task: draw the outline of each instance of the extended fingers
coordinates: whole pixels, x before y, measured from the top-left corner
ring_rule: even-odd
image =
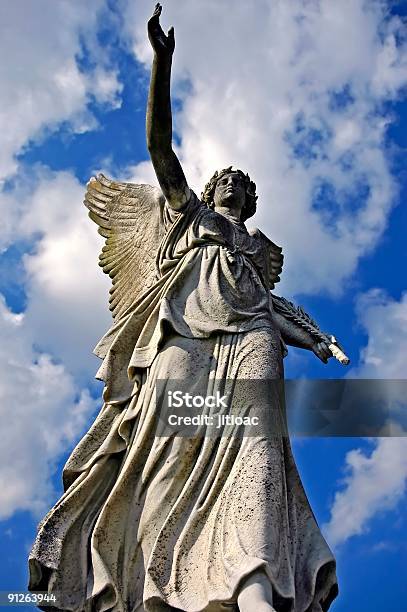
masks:
[[[172,26],[168,31],[168,35],[165,35],[160,23],[160,16],[162,11],[162,7],[160,3],[157,3],[152,16],[149,20],[147,26],[149,40],[156,54],[170,56],[174,52],[175,44],[174,28]]]
[[[174,27],[173,26],[169,28],[167,36],[168,36],[168,43],[169,41],[170,48],[174,49],[175,43]]]
[[[320,342],[315,346],[314,351],[319,358],[325,363],[327,363],[329,358],[333,356],[330,350],[328,345],[324,342]]]
[[[323,341],[320,345],[322,354],[323,354],[325,361],[326,363],[331,356],[332,358],[332,353],[329,348],[328,344],[324,342]]]
[[[154,10],[152,15],[148,21],[148,24],[149,28],[154,27],[159,27],[159,20],[162,10],[162,6],[158,3],[157,3]]]

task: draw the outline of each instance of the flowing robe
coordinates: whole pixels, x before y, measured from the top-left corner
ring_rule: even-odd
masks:
[[[218,436],[209,435],[204,426],[191,438],[174,429],[163,436],[157,416],[167,390],[165,382],[178,379],[207,394],[227,391],[232,399],[229,410],[232,415],[253,415],[265,401],[260,389],[283,377],[281,336],[274,323],[268,283],[267,238],[257,230],[250,235],[244,227],[205,207],[194,194],[180,213],[165,208],[163,216],[166,232],[157,257],[157,279],[100,341],[94,352],[104,360],[97,376],[105,381],[104,405],[93,425],[71,454],[63,473],[65,493],[40,524],[30,559],[30,589],[55,593],[57,609],[130,611],[181,610],[192,612],[217,612],[236,609],[239,583],[255,570],[263,570],[273,586],[273,604],[278,612],[315,612],[327,610],[337,591],[334,558],[318,527],[298,475],[287,436],[276,434],[284,420],[284,402],[271,386],[266,399],[269,410],[258,433],[240,426],[225,425]]]

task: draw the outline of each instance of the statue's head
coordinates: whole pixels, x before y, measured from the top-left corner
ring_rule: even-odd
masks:
[[[248,174],[244,174],[241,170],[233,170],[231,166],[215,173],[205,187],[201,197],[203,202],[210,208],[215,210],[219,207],[229,207],[234,209],[234,211],[240,213],[240,220],[243,222],[255,214],[257,204],[256,185],[250,178]]]

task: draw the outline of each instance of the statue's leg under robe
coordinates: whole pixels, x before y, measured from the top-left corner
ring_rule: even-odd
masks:
[[[276,612],[272,605],[273,599],[273,591],[272,586],[265,572],[260,570],[255,572],[242,582],[238,590],[237,600],[239,612],[252,612],[254,608],[258,612]]]

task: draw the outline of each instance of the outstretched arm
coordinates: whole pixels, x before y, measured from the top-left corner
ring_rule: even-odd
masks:
[[[273,314],[273,319],[276,325],[279,330],[284,341],[287,345],[312,351],[317,355],[319,359],[325,363],[327,363],[332,354],[326,342],[316,340],[309,332],[297,325],[280,314],[274,311]]]
[[[321,331],[316,322],[304,311],[302,307],[298,307],[284,298],[271,293],[271,307],[273,319],[280,332],[283,339],[286,344],[313,351],[325,364],[330,357],[334,356],[344,365],[348,365],[350,361],[339,344],[334,336]]]
[[[169,205],[176,210],[181,209],[189,199],[190,191],[179,161],[172,148],[172,119],[170,93],[170,85],[172,58],[175,46],[174,29],[170,28],[168,35],[164,34],[159,21],[162,9],[161,5],[157,4],[153,14],[148,23],[148,36],[154,51],[154,55],[147,109],[146,126],[147,145],[156,175],[164,195]]]

